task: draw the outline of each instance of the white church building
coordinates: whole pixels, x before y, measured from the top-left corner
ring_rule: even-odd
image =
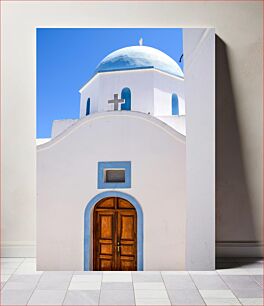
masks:
[[[123,48],[108,55],[99,63],[92,77],[80,90],[80,119],[54,120],[51,140],[37,147],[37,269],[43,270],[186,270],[186,168],[184,75],[178,64],[166,54],[154,48],[140,45]]]

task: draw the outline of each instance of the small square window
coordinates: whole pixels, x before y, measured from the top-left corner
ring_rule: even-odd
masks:
[[[101,162],[102,161],[98,162],[98,189],[117,188],[131,188],[131,162],[129,161],[115,161]]]
[[[104,182],[107,183],[125,183],[125,169],[108,169],[104,171]]]

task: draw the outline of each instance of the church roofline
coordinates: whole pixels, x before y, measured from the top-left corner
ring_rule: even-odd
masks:
[[[98,75],[114,73],[122,73],[133,72],[138,71],[136,72],[143,71],[155,71],[162,74],[169,76],[176,79],[184,80],[184,77],[179,76],[172,74],[169,73],[156,68],[154,66],[150,66],[148,67],[134,68],[115,70],[103,71],[99,71],[94,75],[91,78],[85,85],[83,85],[79,91],[79,93],[82,93],[86,88]]]
[[[159,127],[174,138],[183,143],[185,143],[186,137],[156,117],[141,112],[133,111],[109,111],[107,112],[95,113],[88,116],[82,118],[73,124],[64,131],[57,136],[52,139],[48,142],[41,145],[37,146],[37,152],[43,151],[52,147],[63,140],[66,137],[84,125],[89,122],[107,117],[115,117],[120,116],[133,117],[142,120],[148,121],[149,123]]]

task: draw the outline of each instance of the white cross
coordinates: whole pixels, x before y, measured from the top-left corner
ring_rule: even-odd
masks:
[[[121,104],[125,103],[125,100],[123,99],[118,99],[118,94],[114,94],[114,98],[113,100],[109,100],[108,102],[109,104],[112,103],[114,104],[114,110],[117,111],[118,109],[118,104],[121,103]]]

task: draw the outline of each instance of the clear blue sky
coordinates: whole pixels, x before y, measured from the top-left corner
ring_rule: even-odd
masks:
[[[142,36],[145,45],[156,48],[164,52],[174,59],[180,66],[183,70],[183,62],[179,62],[182,52],[182,29],[118,29],[54,29],[50,28],[44,29],[37,29],[37,138],[43,138],[50,137],[51,131],[52,121],[56,119],[79,118],[79,105],[80,99],[79,90],[90,78],[99,62],[106,56],[113,51],[120,48],[134,45],[138,45],[138,41]]]

